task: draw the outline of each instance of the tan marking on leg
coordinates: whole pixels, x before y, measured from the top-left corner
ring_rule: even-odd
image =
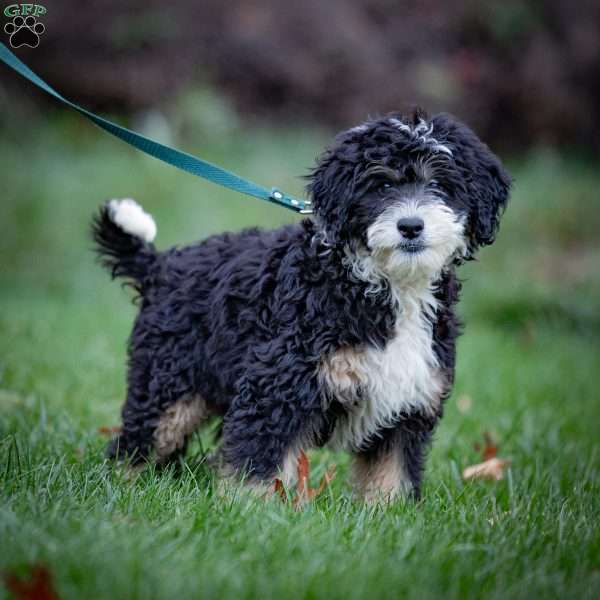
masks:
[[[396,449],[382,454],[376,457],[356,456],[353,466],[353,481],[356,492],[367,502],[376,502],[380,501],[387,502],[398,496],[406,496],[412,490],[412,485],[406,473],[400,451]]]
[[[161,417],[158,425],[154,434],[156,457],[158,463],[166,461],[173,453],[184,447],[186,438],[198,427],[200,423],[208,417],[208,411],[205,401],[199,396],[181,398],[167,409]]]

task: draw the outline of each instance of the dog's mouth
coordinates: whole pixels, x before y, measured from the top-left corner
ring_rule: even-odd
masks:
[[[416,254],[420,253],[424,251],[426,247],[424,243],[419,241],[402,242],[402,243],[398,244],[398,248],[403,252],[410,254]]]

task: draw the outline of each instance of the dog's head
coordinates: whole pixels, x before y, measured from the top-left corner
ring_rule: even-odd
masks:
[[[391,277],[401,277],[408,272],[432,275],[441,271],[445,265],[471,258],[478,247],[493,243],[498,227],[499,219],[508,198],[510,178],[499,160],[469,128],[448,115],[440,114],[429,119],[420,111],[410,117],[394,114],[368,122],[339,134],[333,146],[321,157],[313,173],[308,188],[313,200],[316,216],[328,243],[371,258],[381,272]]]

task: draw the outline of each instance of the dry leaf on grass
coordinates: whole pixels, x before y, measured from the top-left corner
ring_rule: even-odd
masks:
[[[498,446],[490,433],[487,431],[483,433],[484,443],[483,449],[478,442],[474,444],[474,448],[477,452],[481,451],[483,461],[486,461],[497,456],[498,450]]]
[[[109,436],[120,433],[121,431],[121,427],[117,426],[107,427],[109,426],[100,426],[97,430],[99,434]]]
[[[462,476],[464,480],[479,479],[488,479],[499,480],[503,479],[505,468],[510,465],[510,459],[498,459],[498,445],[494,440],[491,434],[487,431],[483,433],[484,442],[484,446],[477,442],[474,447],[476,451],[481,452],[482,458],[482,462],[468,467],[463,470]]]
[[[280,496],[281,500],[285,503],[287,501],[287,497],[285,489],[283,483],[278,477],[275,481],[275,493]]]
[[[298,458],[297,465],[297,473],[296,494],[292,503],[295,508],[319,496],[335,477],[336,469],[335,465],[328,470],[322,478],[318,487],[314,488],[310,487],[309,479],[310,475],[310,465],[309,460],[304,451],[301,451]],[[285,503],[289,500],[281,479],[275,479],[275,491]]]
[[[13,573],[8,573],[4,574],[5,585],[12,595],[18,600],[58,600],[58,596],[54,588],[52,576],[49,570],[44,565],[32,565],[29,578],[22,578]]]
[[[464,480],[479,479],[490,479],[499,480],[503,479],[504,469],[510,464],[510,460],[493,457],[481,463],[467,467],[463,471],[462,476]]]

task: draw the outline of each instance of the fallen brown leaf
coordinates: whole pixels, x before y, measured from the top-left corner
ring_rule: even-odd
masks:
[[[466,467],[463,471],[462,476],[464,480],[481,479],[490,479],[499,480],[503,479],[505,467],[509,466],[511,461],[508,459],[501,459],[496,457],[492,457],[484,461],[484,462]]]
[[[281,479],[277,478],[276,480],[275,478],[275,493],[279,495],[282,501],[285,502],[287,501],[287,497],[285,489],[283,483]]]
[[[105,426],[100,426],[97,430],[99,434],[109,436],[120,433],[121,431],[121,427],[117,426],[111,426],[113,427]]]
[[[483,449],[479,442],[474,443],[474,448],[477,452],[481,452],[483,461],[486,461],[497,456],[498,450],[498,446],[490,433],[486,431],[483,435],[484,441]]]
[[[310,473],[310,465],[309,460],[305,452],[301,451],[298,458],[297,465],[297,472],[296,493],[292,503],[295,508],[319,496],[335,477],[336,471],[335,465],[328,469],[322,478],[317,488],[311,488],[309,483]],[[283,502],[287,502],[288,498],[281,479],[276,479],[274,492],[279,495]]]
[[[298,494],[305,494],[309,488],[309,484],[310,466],[309,460],[305,452],[301,449],[297,462],[297,490]]]
[[[6,587],[17,600],[58,600],[58,596],[54,588],[52,576],[49,570],[44,565],[33,565],[28,579],[22,578],[13,573],[5,573],[4,578]]]
[[[484,437],[485,445],[483,451],[483,455],[484,461],[491,459],[497,456],[498,450],[498,445],[494,441],[490,433],[488,432],[484,432]]]

